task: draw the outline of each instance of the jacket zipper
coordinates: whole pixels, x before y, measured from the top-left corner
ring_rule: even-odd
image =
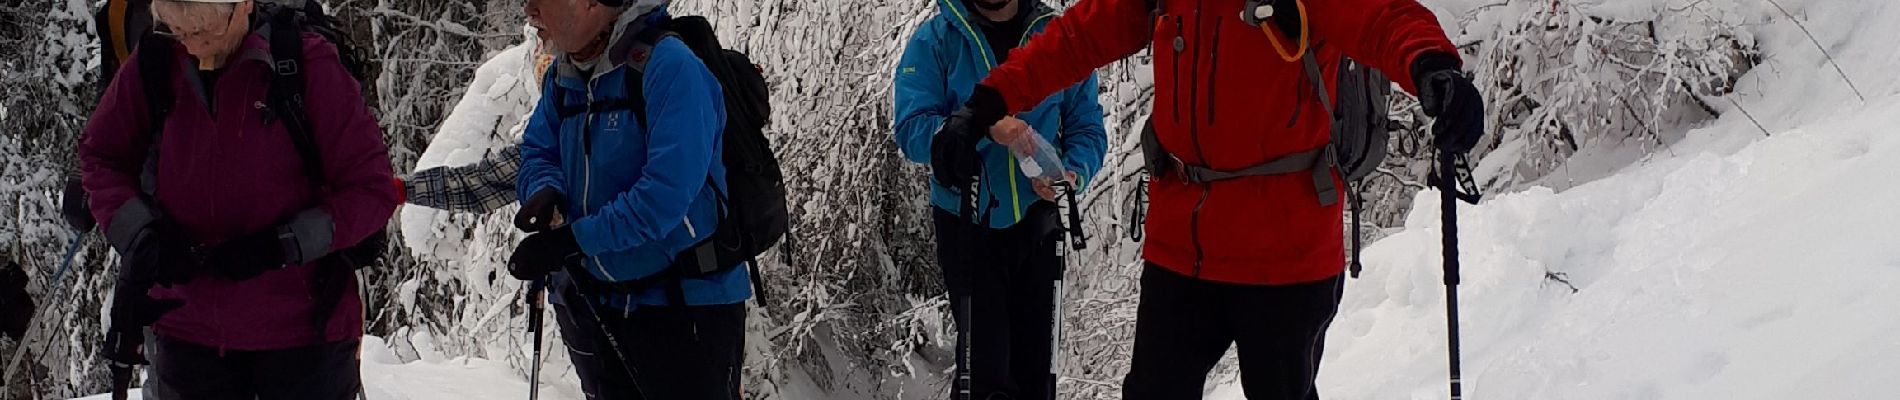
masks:
[[[592,168],[591,153],[592,146],[591,139],[591,121],[595,117],[592,111],[592,105],[595,100],[594,87],[598,77],[590,77],[586,83],[586,94],[589,111],[584,113],[580,132],[583,150],[583,187],[581,212],[585,213],[590,208]],[[616,280],[600,261],[597,256],[588,256],[594,263],[596,268],[611,281]]]
[[[1195,259],[1192,277],[1200,278],[1205,255],[1200,238],[1199,225],[1202,209],[1211,191],[1211,182],[1202,184],[1202,195],[1190,215],[1190,238],[1194,248]],[[1200,105],[1198,101],[1199,78],[1198,71],[1201,48],[1197,45],[1193,54],[1190,82],[1190,111],[1198,111]],[[1191,139],[1195,147],[1197,159],[1203,166],[1208,164],[1202,144],[1199,138],[1199,125],[1191,122],[1195,119],[1191,118],[1189,125]],[[1198,26],[1201,21],[1199,17],[1200,9],[1197,3],[1194,13]]]
[[[1214,102],[1216,98],[1215,94],[1218,89],[1218,52],[1221,35],[1221,25],[1225,18],[1219,18],[1215,20],[1213,40],[1209,51],[1210,55],[1210,70],[1208,88],[1209,90],[1206,99],[1208,119],[1207,117],[1207,124],[1211,127],[1215,120],[1215,113],[1217,108]]]
[[[1180,97],[1180,78],[1183,74],[1180,73],[1180,58],[1182,52],[1185,51],[1185,38],[1184,25],[1179,15],[1171,16],[1175,23],[1175,34],[1171,44],[1173,49],[1172,59],[1171,60],[1175,73],[1173,77],[1172,100],[1174,118],[1173,119],[1175,123],[1179,124],[1181,120]]]

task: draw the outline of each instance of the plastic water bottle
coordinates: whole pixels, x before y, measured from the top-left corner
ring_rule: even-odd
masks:
[[[1025,134],[1034,142],[1034,150],[1028,154],[1012,151],[1017,157],[1019,166],[1024,175],[1031,178],[1044,179],[1055,181],[1064,180],[1066,173],[1064,166],[1054,146],[1042,136],[1031,129]]]

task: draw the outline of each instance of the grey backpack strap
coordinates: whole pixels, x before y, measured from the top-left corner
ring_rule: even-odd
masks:
[[[660,31],[656,29],[652,34],[644,34],[632,41],[631,56],[626,59],[625,65],[632,73],[626,78],[628,99],[631,103],[631,109],[642,129],[646,129],[648,118],[644,93],[644,79],[645,69],[654,49],[660,41],[668,37],[679,37],[676,33],[668,31]]]
[[[1324,156],[1324,148],[1286,155],[1264,163],[1237,170],[1224,171],[1189,165],[1184,165],[1182,174],[1186,181],[1193,183],[1205,183],[1251,176],[1279,175],[1304,171],[1312,169]]]
[[[1338,202],[1339,191],[1333,180],[1330,172],[1338,167],[1336,156],[1335,145],[1330,139],[1327,145],[1318,150],[1325,153],[1320,157],[1324,164],[1313,164],[1313,179],[1321,207],[1329,207]],[[1316,48],[1308,48],[1302,58],[1303,69],[1315,93],[1327,115],[1326,121],[1328,125],[1329,135],[1331,130],[1338,128],[1340,115],[1339,110],[1335,108],[1331,97],[1324,82],[1321,68],[1317,62]]]
[[[1316,62],[1317,57],[1314,50],[1309,48],[1307,52],[1302,56],[1303,69],[1308,79],[1321,103],[1323,109],[1327,111],[1329,115],[1328,120],[1329,124],[1333,122],[1333,118],[1336,118],[1336,110],[1333,106],[1332,100],[1326,89],[1324,82],[1321,68]]]

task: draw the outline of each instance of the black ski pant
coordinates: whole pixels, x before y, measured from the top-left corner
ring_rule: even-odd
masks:
[[[189,343],[161,335],[147,335],[155,340],[145,391],[156,399],[169,400],[254,400],[343,400],[356,399],[361,389],[359,350],[361,341],[350,340],[282,350],[249,351],[225,350]]]
[[[1132,367],[1122,386],[1124,400],[1173,400],[1202,398],[1206,376],[1232,345],[1237,345],[1244,395],[1251,400],[1315,400],[1319,398],[1315,381],[1324,345],[1324,334],[1338,308],[1343,278],[1338,276],[1315,282],[1286,285],[1236,285],[1194,279],[1149,263],[1142,273]]]
[[[588,399],[676,400],[739,400],[743,363],[746,310],[744,303],[698,306],[639,306],[629,313],[617,308],[588,303],[569,289],[563,305],[555,305],[556,319]]]
[[[1048,400],[1052,335],[1053,282],[1063,261],[1056,252],[1056,246],[1062,243],[1056,208],[1052,203],[1038,202],[1029,208],[1021,222],[1004,230],[969,224],[953,214],[933,207],[938,244],[938,259],[954,310],[970,301],[970,314],[967,320],[958,315],[959,332],[969,332],[969,337],[958,337],[970,347],[970,361],[958,367],[969,369],[974,399]]]

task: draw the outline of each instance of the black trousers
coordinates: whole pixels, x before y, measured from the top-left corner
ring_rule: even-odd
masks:
[[[359,341],[353,340],[282,350],[256,351],[226,351],[184,342],[161,335],[153,335],[155,350],[148,374],[147,393],[164,400],[209,399],[275,400],[281,399],[338,400],[355,399],[362,388],[360,376]]]
[[[968,337],[958,337],[971,348],[970,361],[958,366],[971,372],[971,385],[975,399],[1047,399],[1050,376],[1052,332],[1053,282],[1063,261],[1055,250],[1062,243],[1056,208],[1049,202],[1039,202],[1031,206],[1018,225],[999,230],[970,224],[941,209],[935,209],[933,218],[938,238],[938,258],[954,309],[970,301],[970,316],[966,319],[958,315],[959,332],[969,332]]]
[[[1201,399],[1206,376],[1231,345],[1237,345],[1243,390],[1249,400],[1317,400],[1319,396],[1314,382],[1324,346],[1324,334],[1339,306],[1342,276],[1311,283],[1260,286],[1224,284],[1190,278],[1149,263],[1142,273],[1135,342],[1131,369],[1122,386],[1125,400]]]
[[[556,305],[556,317],[587,399],[682,400],[739,400],[743,363],[746,310],[744,303],[703,306],[640,306],[630,313],[599,305],[591,306],[568,290],[566,305]]]

